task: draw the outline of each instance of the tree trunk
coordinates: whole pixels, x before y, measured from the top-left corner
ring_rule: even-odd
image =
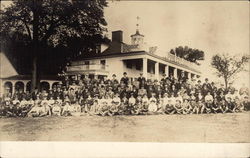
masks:
[[[37,87],[37,57],[36,55],[33,59],[32,66],[32,93]]]
[[[32,82],[31,80],[32,86],[32,93],[36,87],[37,89],[38,82],[37,84],[38,72],[38,64],[39,50],[39,40],[38,36],[39,22],[39,9],[38,11],[40,1],[37,1],[33,0],[33,31],[33,53],[32,70]]]
[[[224,78],[225,84],[225,88],[227,91],[228,85],[228,79],[226,78]]]

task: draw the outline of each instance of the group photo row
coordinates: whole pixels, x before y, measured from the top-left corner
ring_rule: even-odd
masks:
[[[13,94],[6,94],[1,98],[0,103],[1,107],[0,112],[1,117],[31,117],[54,116],[73,116],[96,115],[103,116],[126,115],[171,114],[197,114],[220,113],[230,113],[243,112],[249,109],[249,89],[243,85],[241,89],[236,89],[230,82],[227,86],[212,82],[207,78],[203,81],[198,78],[188,78],[182,73],[178,80],[171,75],[169,77],[165,75],[160,81],[156,80],[147,79],[140,73],[140,77],[133,79],[128,77],[125,71],[119,82],[114,73],[111,78],[103,77],[91,77],[88,75],[70,76],[65,76],[61,83],[54,85],[52,89],[48,90],[36,87],[32,94],[28,91],[24,92],[22,88]]]

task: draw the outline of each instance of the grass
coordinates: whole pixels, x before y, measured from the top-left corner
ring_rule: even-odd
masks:
[[[243,113],[214,114],[192,115],[159,115],[137,116],[118,116],[108,117],[92,116],[70,117],[53,117],[31,118],[0,118],[0,141],[7,141],[114,141],[137,142],[222,142],[250,142],[250,128],[249,124],[250,120],[250,112],[245,112]]]

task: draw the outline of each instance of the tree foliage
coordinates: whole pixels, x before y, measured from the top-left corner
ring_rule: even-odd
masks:
[[[235,56],[231,56],[228,54],[224,54],[220,55],[215,55],[212,57],[212,61],[211,63],[212,67],[216,69],[216,73],[218,77],[223,77],[226,87],[227,87],[229,82],[234,78],[236,74],[244,70],[244,65],[248,62],[249,58],[249,57],[244,55],[244,56],[239,57]]]
[[[175,55],[181,58],[185,58],[184,59],[194,63],[199,64],[197,61],[198,60],[204,60],[204,52],[198,49],[189,48],[188,46],[183,47],[181,46],[177,47],[175,49],[171,49],[170,52],[170,53]]]
[[[14,0],[11,5],[1,11],[1,16],[0,20],[1,24],[0,30],[1,36],[1,45],[9,45],[14,43],[24,47],[29,54],[30,59],[23,62],[33,62],[32,66],[33,81],[43,69],[39,67],[39,63],[46,63],[47,61],[42,58],[45,54],[49,57],[50,55],[55,56],[51,50],[56,49],[64,51],[63,57],[69,60],[80,55],[79,52],[90,52],[95,46],[95,44],[100,42],[104,39],[103,34],[106,30],[106,22],[104,18],[103,8],[107,6],[106,0],[83,0],[85,1],[77,0]]]

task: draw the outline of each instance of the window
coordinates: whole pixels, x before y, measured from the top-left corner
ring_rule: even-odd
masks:
[[[132,69],[132,62],[128,61],[126,64],[126,67]]]
[[[100,63],[102,65],[106,65],[106,60],[101,60]]]
[[[139,62],[137,62],[135,63],[136,69],[137,70],[141,70],[142,66],[143,65]]]
[[[89,61],[85,61],[85,65],[89,65],[91,63]]]

